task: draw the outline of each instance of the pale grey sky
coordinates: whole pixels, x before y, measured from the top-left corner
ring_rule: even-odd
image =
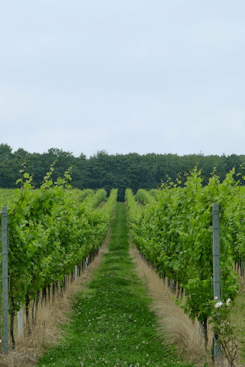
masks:
[[[30,152],[46,152],[50,147],[72,152],[76,157],[83,153],[88,157],[100,150],[105,150],[110,154],[136,152],[140,154],[153,153],[164,153],[217,155],[244,154],[245,120],[244,92],[245,80],[245,0],[76,0],[7,0],[0,3],[0,143],[7,143],[15,150],[22,148]]]

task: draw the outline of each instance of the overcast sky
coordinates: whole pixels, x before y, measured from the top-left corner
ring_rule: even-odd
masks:
[[[218,155],[245,154],[245,20],[245,0],[20,0],[7,0],[0,3],[0,143],[9,144],[15,152],[19,147],[31,152],[43,153],[52,148],[58,148],[78,156],[82,153],[88,157],[101,150],[106,150],[108,154],[126,154],[131,152],[186,155],[191,154]]]

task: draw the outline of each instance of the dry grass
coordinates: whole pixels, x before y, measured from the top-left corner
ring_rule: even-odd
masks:
[[[0,354],[0,367],[33,367],[38,360],[43,354],[46,347],[56,346],[63,337],[62,332],[59,327],[60,324],[64,324],[69,322],[67,314],[72,312],[72,304],[73,296],[81,290],[86,291],[86,287],[92,278],[94,270],[98,268],[102,259],[102,255],[108,251],[108,245],[110,233],[109,229],[106,239],[94,260],[74,282],[67,284],[65,295],[56,294],[54,298],[51,295],[51,299],[49,302],[38,305],[37,314],[37,320],[36,325],[31,325],[31,335],[27,336],[26,328],[24,326],[24,336],[20,338],[17,337],[17,316],[16,314],[15,331],[16,346],[14,351],[10,348],[8,355]]]
[[[183,309],[176,305],[173,299],[178,295],[171,291],[167,285],[167,280],[164,282],[159,276],[141,257],[137,249],[134,245],[131,245],[130,254],[136,264],[137,273],[142,279],[148,287],[150,297],[153,299],[152,308],[157,314],[159,319],[159,323],[157,331],[160,338],[166,338],[166,334],[170,343],[175,345],[182,356],[191,363],[194,363],[198,365],[202,365],[207,361],[211,366],[211,357],[205,354],[204,339],[199,330],[199,325],[197,320],[192,321],[184,312]],[[213,334],[209,327],[208,333],[209,341],[209,350],[211,350]]]
[[[170,343],[175,345],[182,356],[191,363],[194,363],[198,366],[203,366],[205,362],[212,367],[213,365],[210,352],[206,355],[204,345],[204,338],[199,328],[199,324],[197,320],[193,321],[184,313],[183,309],[176,305],[174,298],[178,295],[169,289],[167,278],[164,282],[155,271],[141,257],[135,245],[131,244],[130,254],[136,265],[136,269],[138,274],[147,286],[149,294],[153,301],[152,308],[158,315],[159,323],[157,330],[159,337],[166,340],[166,335]],[[245,340],[245,313],[244,309],[245,297],[245,278],[244,276],[240,278],[241,289],[237,298],[236,305],[233,314],[233,323],[239,326],[237,338],[240,348],[240,352],[236,360],[236,366],[245,367],[245,354],[244,350]],[[209,341],[208,348],[211,352],[212,345],[213,333],[211,329],[212,325],[208,325],[208,337]],[[229,367],[228,361],[224,357],[219,365]],[[244,354],[242,359],[240,353]],[[239,270],[234,268],[235,271]]]

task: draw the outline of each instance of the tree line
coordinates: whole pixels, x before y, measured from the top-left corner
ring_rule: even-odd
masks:
[[[50,168],[51,164],[55,161],[54,171],[52,176],[54,181],[63,176],[64,172],[71,166],[72,186],[81,189],[95,189],[104,188],[109,196],[111,188],[118,188],[118,201],[124,201],[125,189],[130,187],[134,194],[141,188],[147,190],[158,187],[170,177],[173,182],[179,177],[184,187],[185,175],[197,165],[202,170],[203,186],[206,186],[215,166],[221,182],[225,179],[226,174],[234,167],[236,173],[243,172],[241,167],[245,162],[245,155],[236,155],[224,156],[212,155],[204,156],[202,153],[189,155],[179,156],[176,154],[158,154],[152,153],[141,155],[134,153],[110,155],[104,150],[98,152],[88,158],[82,152],[78,158],[71,153],[56,148],[52,148],[43,153],[30,153],[21,148],[15,151],[7,144],[0,144],[0,188],[17,188],[16,180],[22,177],[19,171],[23,169],[33,176],[33,185],[38,189],[42,183],[43,178]],[[239,179],[239,176],[234,179]]]

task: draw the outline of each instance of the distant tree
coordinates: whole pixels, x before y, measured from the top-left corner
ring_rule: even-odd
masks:
[[[29,153],[25,150],[23,148],[19,148],[18,150],[14,152],[14,157],[18,159],[25,159],[25,157],[27,157]]]
[[[13,158],[12,148],[7,144],[0,144],[0,159],[1,161],[10,160],[12,158]]]
[[[104,188],[109,195],[111,188],[118,188],[118,201],[124,201],[125,188],[131,188],[135,194],[139,188],[151,189],[159,187],[162,182],[166,182],[168,175],[174,183],[180,175],[182,182],[181,186],[183,187],[186,179],[186,175],[197,165],[203,179],[203,186],[207,185],[214,167],[216,167],[216,174],[220,177],[220,181],[223,181],[228,171],[235,167],[237,173],[239,172],[241,163],[245,165],[245,155],[239,156],[233,154],[227,157],[223,154],[221,157],[216,155],[204,156],[202,153],[189,155],[179,156],[176,154],[157,154],[153,153],[142,155],[134,153],[110,155],[104,150],[99,151],[88,158],[82,152],[79,157],[75,158],[71,152],[66,152],[57,148],[51,148],[45,153],[29,153],[21,147],[12,154],[12,148],[7,144],[0,144],[0,187],[7,187],[11,188],[16,187],[16,181],[20,176],[19,171],[24,163],[28,173],[32,174],[33,178],[33,183],[36,188],[40,187],[44,176],[49,170],[52,163],[56,161],[52,178],[54,182],[72,165],[72,186],[80,189],[89,188],[93,189]]]

